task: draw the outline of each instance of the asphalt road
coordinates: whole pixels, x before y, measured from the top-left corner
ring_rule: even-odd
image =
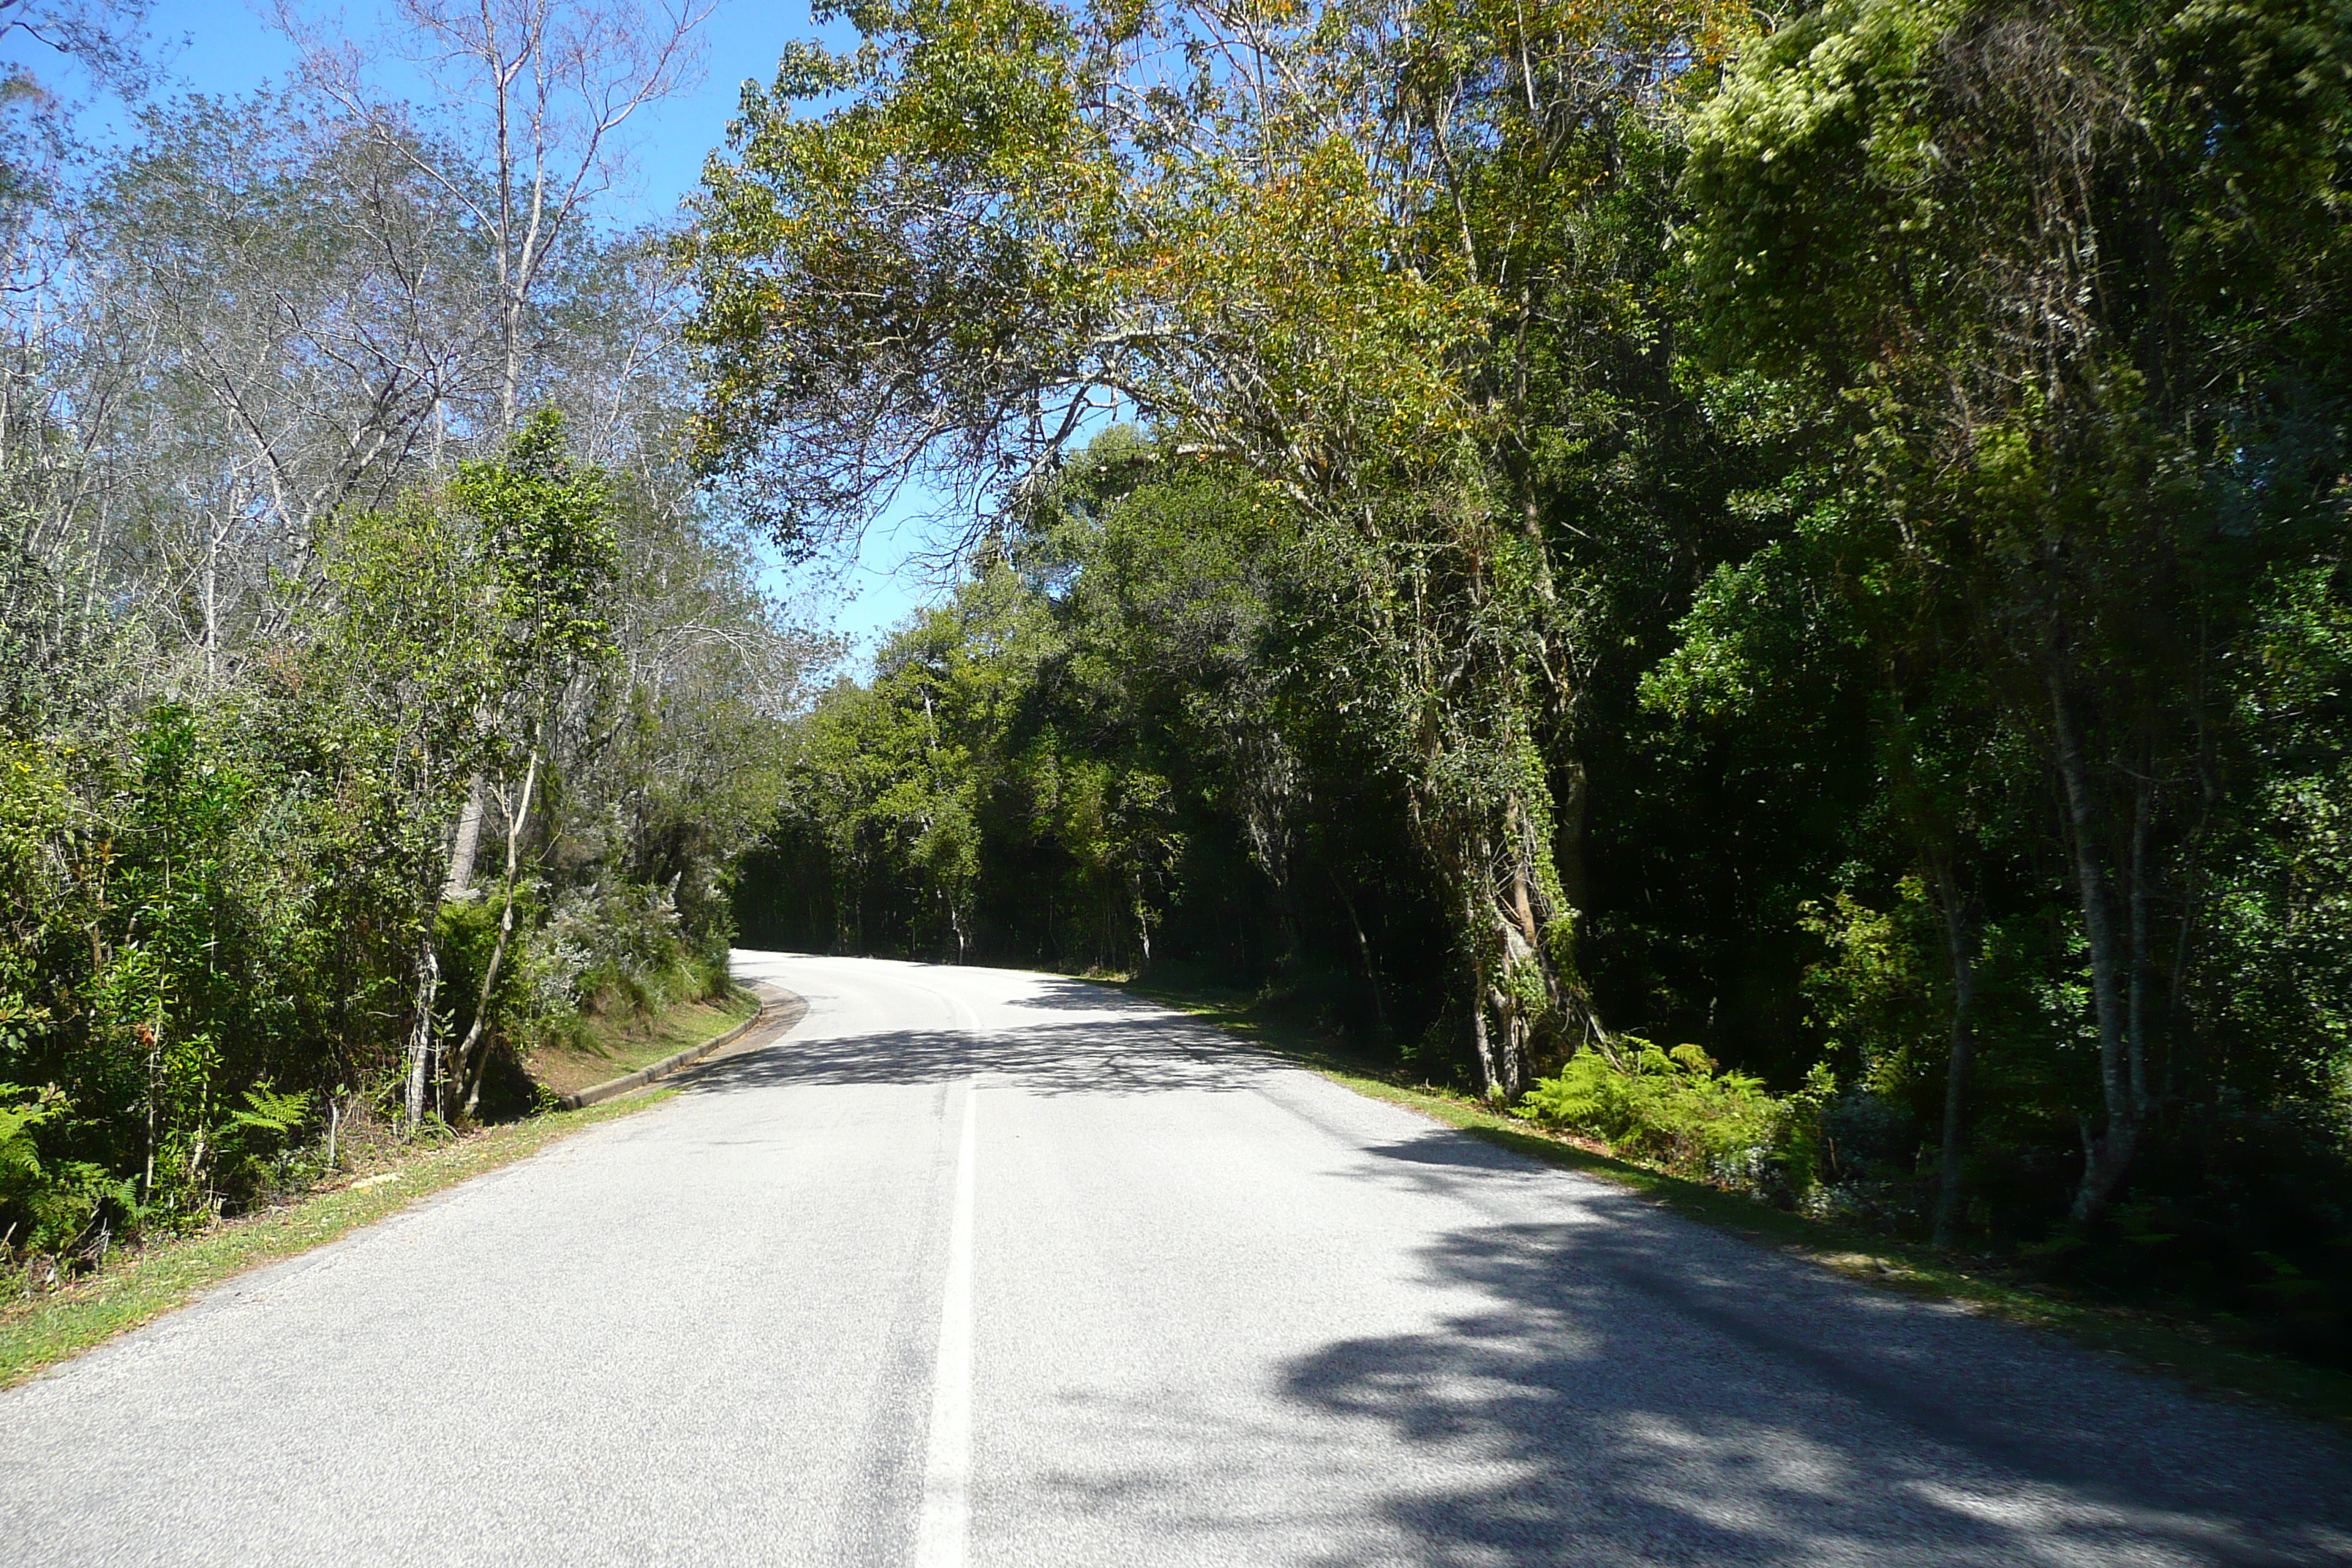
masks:
[[[738,971],[802,993],[812,1011],[786,1039],[716,1064],[674,1101],[579,1135],[316,1253],[260,1273],[0,1399],[0,1561],[12,1563],[924,1564],[2131,1564],[2352,1562],[2352,1450],[2315,1428],[2211,1403],[2037,1336],[1856,1286],[1681,1222],[1585,1178],[1535,1166],[1094,986],[1019,973],[742,953]]]

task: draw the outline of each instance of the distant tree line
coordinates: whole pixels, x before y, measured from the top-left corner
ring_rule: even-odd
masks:
[[[909,0],[856,7],[863,49],[794,52],[709,171],[687,251],[698,274],[702,459],[789,542],[821,542],[916,479],[982,501],[964,584],[795,723],[780,824],[742,879],[745,921],[793,946],[1197,973],[1294,989],[1366,1044],[1562,1121],[1640,1139],[1717,1180],[2228,1304],[2308,1349],[2340,1356],[2352,1294],[2352,614],[2346,434],[2352,380],[2352,24],[2328,5],[1832,0],[1765,25],[1743,9],[1560,0],[1059,5],[1032,0]]]

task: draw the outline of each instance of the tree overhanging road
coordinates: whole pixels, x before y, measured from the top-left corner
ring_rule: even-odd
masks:
[[[264,1272],[0,1399],[0,1562],[36,1563],[2325,1563],[2352,1559],[2352,1450],[2320,1430],[2201,1401],[2037,1336],[1852,1285],[1683,1222],[1576,1174],[1538,1168],[1097,986],[1013,972],[743,953],[737,970],[807,996],[809,1017],[783,1041],[717,1064],[672,1103],[591,1131],[332,1247]]]

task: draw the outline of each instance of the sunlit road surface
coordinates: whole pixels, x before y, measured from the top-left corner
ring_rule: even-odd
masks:
[[[673,1101],[586,1132],[319,1252],[260,1273],[0,1399],[0,1562],[25,1563],[1535,1564],[2133,1564],[2352,1562],[2352,1452],[2322,1429],[2213,1403],[2035,1335],[1858,1286],[1675,1219],[1593,1181],[1533,1165],[1097,986],[1014,972],[743,953],[737,970],[805,995],[811,1013],[785,1039],[716,1065]]]

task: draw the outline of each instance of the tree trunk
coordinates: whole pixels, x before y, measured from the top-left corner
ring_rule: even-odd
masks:
[[[1479,965],[1473,980],[1475,987],[1472,1005],[1474,1043],[1482,1078],[1485,1096],[1490,1101],[1499,1101],[1505,1098],[1499,1066],[1490,1037],[1488,1017],[1487,987],[1484,965]]]
[[[2148,953],[2147,843],[2153,804],[2152,759],[2143,748],[2141,774],[2136,782],[2129,866],[2128,920],[2129,924],[2127,1036],[2129,1078],[2136,1115],[2144,1118],[2151,1106],[2147,1055]]]
[[[1542,1013],[1562,1011],[1559,981],[1538,952],[1525,942],[1511,916],[1511,891],[1507,886],[1466,889],[1465,925],[1477,950],[1472,964],[1474,1033],[1485,1093],[1489,1100],[1504,1104],[1515,1102],[1528,1088],[1528,1067],[1535,1035],[1544,1018],[1531,1015],[1524,987],[1529,975],[1537,976],[1545,998]]]
[[[1487,1097],[1513,1102],[1526,1090],[1535,1054],[1546,1037],[1570,1049],[1599,1037],[1598,1020],[1568,961],[1559,927],[1563,900],[1537,825],[1549,821],[1549,788],[1538,778],[1531,786],[1500,790],[1483,799],[1462,799],[1444,785],[1423,784],[1413,822],[1423,845],[1452,884],[1468,961],[1480,1070]],[[1435,776],[1446,773],[1442,756],[1423,763]]]
[[[163,1045],[163,1029],[160,1009],[155,1022],[146,1032],[149,1045],[145,1116],[145,1145],[141,1202],[152,1203],[153,1195],[153,1179]]]
[[[1585,829],[1589,798],[1588,773],[1581,762],[1571,758],[1561,766],[1561,790],[1556,805],[1557,818],[1556,841],[1557,873],[1563,898],[1580,931],[1582,916],[1588,894],[1585,858]]]
[[[1973,1043],[1972,1012],[1976,987],[1977,936],[1948,866],[1938,865],[1935,871],[1953,985],[1938,1177],[1938,1191],[1933,1234],[1934,1246],[1947,1248],[1955,1245],[1963,1209],[1962,1167],[1965,1133],[1965,1091]]]
[[[2074,873],[2091,963],[2095,1015],[2099,1035],[2101,1088],[2106,1120],[2105,1133],[2086,1148],[2084,1171],[2070,1214],[2074,1224],[2088,1225],[2103,1215],[2128,1172],[2137,1142],[2137,1119],[2127,1058],[2122,958],[2107,877],[2099,848],[2096,808],[2075,717],[2062,683],[2053,676],[2049,683],[2053,715],[2058,766],[2067,802]]]
[[[1517,998],[1498,988],[1490,994],[1490,1000],[1496,1010],[1499,1038],[1496,1076],[1498,1082],[1500,1102],[1505,1105],[1514,1104],[1526,1091],[1532,1032],[1526,1010]]]
[[[1393,1039],[1378,967],[1368,937],[1351,897],[1336,872],[1328,872],[1350,924],[1366,977],[1378,1037],[1385,1043]]]
[[[437,998],[439,966],[434,939],[433,914],[427,911],[425,929],[420,942],[415,1014],[409,1044],[404,1104],[408,1135],[414,1136],[422,1122],[434,1026],[434,1011]]]
[[[470,891],[484,810],[485,779],[478,773],[469,781],[467,796],[455,828],[449,868],[440,895],[444,901],[464,897]]]
[[[218,557],[222,531],[216,522],[207,522],[201,595],[202,632],[205,671],[208,682],[217,681],[220,633],[218,615]]]
[[[494,987],[510,941],[514,918],[513,905],[519,869],[519,845],[531,805],[540,760],[536,746],[530,753],[525,780],[516,809],[509,815],[505,867],[504,900],[499,931],[489,963],[485,969],[471,1025],[456,1055],[457,1080],[465,1086],[464,1114],[470,1117],[478,1107],[483,1062],[477,1059],[478,1048],[484,1036]]]

